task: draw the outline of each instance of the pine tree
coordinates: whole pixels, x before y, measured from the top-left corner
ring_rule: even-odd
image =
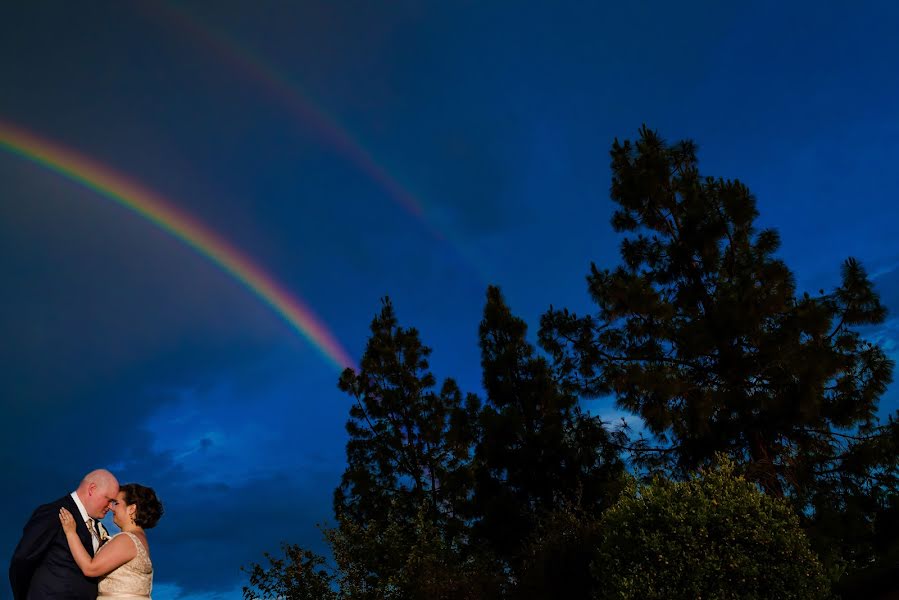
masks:
[[[342,586],[355,591],[350,597],[384,597],[386,583],[403,578],[411,549],[425,547],[458,549],[466,534],[466,524],[458,512],[469,488],[470,439],[453,424],[472,422],[461,414],[478,410],[476,398],[463,399],[457,385],[448,378],[438,392],[427,360],[431,350],[422,344],[416,329],[399,327],[390,299],[385,299],[380,314],[374,318],[359,373],[346,369],[338,386],[355,399],[348,420],[347,466],[333,501],[339,528],[330,534],[331,546],[342,550],[336,554],[343,577]],[[440,539],[422,541],[421,528],[414,525],[423,520],[428,523],[427,532],[434,532]]]
[[[512,570],[514,580],[535,579],[524,577],[523,568],[542,569],[542,564],[524,564],[525,553],[540,524],[561,504],[576,505],[595,515],[615,500],[623,467],[600,420],[582,412],[574,395],[563,392],[558,386],[550,366],[526,340],[526,324],[511,313],[498,288],[490,286],[480,330],[483,378],[487,399],[479,417],[480,435],[475,455],[474,538],[485,542]],[[558,572],[559,578],[590,577],[585,567],[581,573]],[[544,580],[547,594],[561,582]]]
[[[878,400],[892,379],[893,363],[879,347],[862,338],[858,327],[882,323],[886,312],[859,262],[850,258],[843,264],[841,284],[830,293],[798,294],[791,270],[776,255],[780,237],[774,229],[756,229],[756,201],[741,182],[700,176],[694,143],[684,142],[669,146],[655,133],[643,127],[638,142],[613,142],[611,199],[618,205],[611,222],[616,232],[626,234],[620,246],[622,264],[613,270],[591,267],[587,287],[599,310],[595,316],[578,316],[565,310],[551,309],[542,317],[540,343],[551,354],[568,390],[591,397],[612,396],[620,407],[641,417],[659,452],[638,452],[638,457],[662,457],[676,473],[684,474],[706,465],[720,451],[744,466],[748,477],[773,496],[789,496],[801,514],[813,515],[827,505],[841,511],[858,498],[879,498],[877,507],[860,511],[859,522],[872,531],[878,514],[897,503],[896,423],[877,423]],[[854,533],[830,530],[836,539],[846,540]],[[637,450],[648,450],[647,441],[639,441]]]

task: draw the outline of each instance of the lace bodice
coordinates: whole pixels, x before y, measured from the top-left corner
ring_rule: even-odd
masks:
[[[128,535],[137,548],[137,554],[134,558],[112,571],[100,580],[98,590],[100,595],[109,594],[129,594],[149,596],[152,589],[153,568],[148,552],[138,536],[129,532],[118,533],[113,538],[123,535]]]

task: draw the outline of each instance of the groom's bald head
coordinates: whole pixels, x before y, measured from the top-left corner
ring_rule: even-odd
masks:
[[[116,499],[119,489],[119,482],[112,473],[104,469],[98,469],[86,474],[76,491],[89,516],[96,519],[102,519],[110,508],[112,502]]]

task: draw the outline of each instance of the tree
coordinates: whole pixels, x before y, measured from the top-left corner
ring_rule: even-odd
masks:
[[[463,414],[478,411],[477,397],[469,396],[463,404],[461,392],[452,380],[446,380],[438,393],[433,389],[437,381],[428,370],[429,348],[421,344],[417,330],[399,327],[390,299],[384,299],[380,314],[374,318],[359,373],[346,369],[338,386],[354,398],[348,422],[347,466],[333,501],[339,529],[331,535],[332,546],[338,542],[341,552],[336,552],[345,587],[354,591],[351,597],[382,597],[385,584],[405,571],[410,551],[422,544],[422,529],[415,524],[423,520],[434,526],[427,532],[439,534],[440,540],[428,540],[428,544],[443,548],[460,549],[468,528],[459,510],[470,488],[469,465],[471,442],[462,425],[472,421]]]
[[[821,599],[829,596],[829,583],[799,524],[799,520],[786,501],[761,493],[757,486],[737,475],[734,464],[725,459],[718,468],[704,470],[683,483],[657,479],[647,486],[634,484],[601,519],[602,536],[593,564],[597,582],[598,598],[619,600],[664,598],[761,599]]]
[[[560,389],[546,360],[536,355],[534,348],[526,340],[527,325],[511,313],[498,288],[490,286],[480,328],[483,380],[487,398],[478,418],[479,428],[474,464],[475,489],[471,514],[473,521],[472,536],[477,541],[484,541],[495,554],[509,565],[514,580],[525,578],[524,568],[543,570],[544,565],[525,560],[527,546],[541,522],[561,504],[577,505],[588,513],[597,514],[614,501],[620,488],[623,466],[606,430],[600,420],[582,412],[575,396]],[[581,574],[559,569],[557,578],[544,581],[548,591],[574,577],[590,577],[585,567]]]
[[[528,543],[522,561],[522,565],[513,598],[564,598],[573,600],[590,599],[598,592],[600,583],[590,570],[602,533],[601,515],[578,504],[565,502],[541,519],[533,537]]]
[[[706,464],[720,451],[745,465],[747,476],[771,495],[790,497],[801,514],[813,516],[826,505],[847,510],[856,498],[880,498],[879,507],[860,508],[858,521],[868,534],[897,490],[896,422],[880,425],[876,418],[879,399],[892,379],[893,361],[859,334],[859,327],[883,323],[886,312],[859,262],[851,258],[842,265],[842,283],[830,293],[797,294],[793,274],[775,254],[780,244],[776,230],[755,228],[756,202],[746,186],[740,182],[699,176],[695,144],[686,141],[668,147],[657,134],[643,127],[638,142],[613,142],[611,199],[618,205],[611,222],[616,231],[625,234],[620,249],[623,264],[612,270],[591,266],[587,287],[598,308],[597,315],[580,317],[565,310],[550,309],[541,320],[540,343],[551,355],[567,389],[589,396],[614,396],[619,407],[639,415],[658,447],[650,453],[647,439],[636,442],[637,458],[661,457],[670,468],[683,475]],[[863,533],[857,527],[854,532],[831,530],[843,542]],[[856,563],[866,552],[858,547],[843,558]]]
[[[338,596],[331,587],[335,577],[325,568],[325,559],[311,552],[293,544],[282,544],[283,558],[278,558],[267,553],[263,554],[270,564],[266,568],[256,562],[243,569],[249,576],[249,585],[243,587],[243,600],[336,600]]]
[[[407,514],[391,511],[384,522],[365,524],[344,519],[340,526],[326,533],[339,569],[335,580],[340,590],[340,598],[350,600],[376,598],[386,600],[477,600],[499,597],[502,584],[501,571],[488,554],[464,551],[459,541],[449,541],[444,531],[435,522],[430,507],[424,505],[410,522]],[[376,577],[372,577],[365,556],[385,557],[389,568],[381,570]]]

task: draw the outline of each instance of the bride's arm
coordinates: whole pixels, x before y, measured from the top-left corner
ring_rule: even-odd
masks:
[[[66,535],[70,550],[77,565],[86,576],[93,577],[104,575],[108,573],[132,559],[137,555],[137,548],[128,536],[118,536],[103,546],[103,552],[98,552],[92,559],[76,533],[76,524],[70,512],[63,507],[60,511],[60,520]]]

